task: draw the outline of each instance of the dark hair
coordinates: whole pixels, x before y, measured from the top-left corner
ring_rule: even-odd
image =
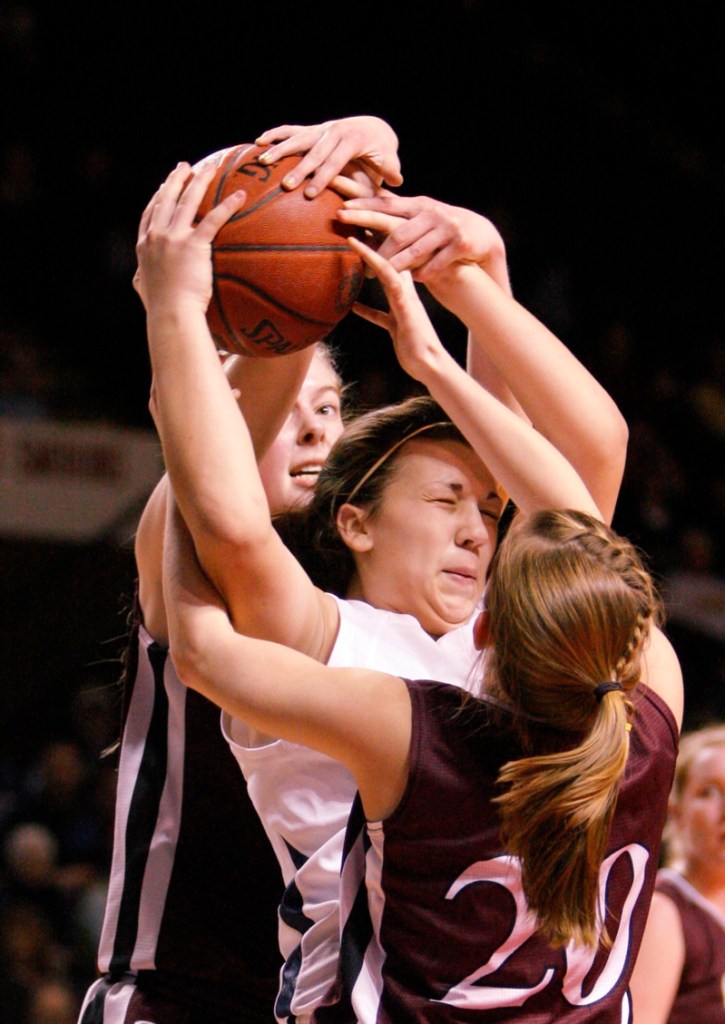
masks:
[[[416,396],[402,402],[365,413],[350,422],[331,450],[319,476],[312,500],[306,507],[275,516],[275,527],[317,586],[344,598],[354,573],[355,565],[351,552],[339,535],[336,520],[340,507],[352,498],[355,505],[366,509],[373,516],[381,505],[383,493],[410,436],[424,428],[423,438],[433,440],[452,440],[469,444],[434,400],[428,396]]]

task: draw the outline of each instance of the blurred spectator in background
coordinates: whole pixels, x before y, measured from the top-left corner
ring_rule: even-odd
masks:
[[[667,866],[659,872],[650,912],[631,986],[636,1024],[725,1024],[725,724],[715,724],[682,736],[665,835]]]

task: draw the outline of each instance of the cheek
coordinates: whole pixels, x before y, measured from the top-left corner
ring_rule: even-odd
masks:
[[[692,805],[689,809],[683,824],[691,844],[698,845],[703,832],[707,832],[711,827],[716,817],[714,807],[710,804],[700,802]]]
[[[270,450],[259,465],[260,477],[272,512],[280,511],[288,504],[292,483],[289,475],[290,463],[289,456],[286,451],[278,447]]]
[[[344,424],[339,416],[334,418],[329,425],[326,433],[329,441],[329,447],[331,447],[344,432]]]

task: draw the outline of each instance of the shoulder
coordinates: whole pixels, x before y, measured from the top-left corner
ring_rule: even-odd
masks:
[[[668,705],[675,719],[678,729],[681,727],[684,703],[682,670],[676,653],[670,641],[659,628],[653,626],[644,654],[643,674],[642,681]]]

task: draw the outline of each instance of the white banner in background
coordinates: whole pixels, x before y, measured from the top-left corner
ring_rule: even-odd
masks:
[[[121,529],[133,528],[144,503],[163,471],[159,441],[154,432],[119,428],[105,425],[55,423],[51,421],[28,421],[0,418],[0,534],[10,537],[89,542],[106,538],[117,538]]]

